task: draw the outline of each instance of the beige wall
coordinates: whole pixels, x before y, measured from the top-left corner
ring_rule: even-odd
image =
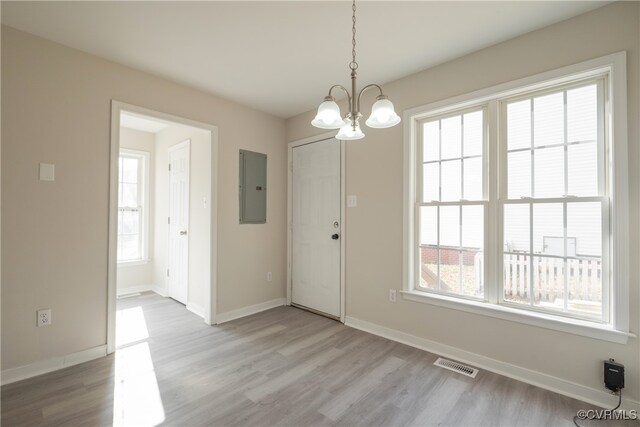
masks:
[[[153,232],[154,228],[154,211],[153,209],[155,197],[155,167],[154,163],[155,159],[155,133],[146,132],[122,127],[120,129],[120,147],[147,152],[149,153],[149,169],[148,173],[149,179],[148,187],[149,197],[149,206],[145,207],[149,210],[149,221],[148,228],[149,232],[148,243],[148,262],[145,264],[128,265],[119,263],[117,271],[117,287],[119,292],[128,288],[145,287],[153,286],[154,280],[153,258],[154,238]]]
[[[157,178],[155,214],[156,219],[154,261],[155,265],[154,272],[155,284],[166,293],[167,289],[166,270],[168,266],[168,225],[166,219],[169,215],[169,192],[168,151],[170,147],[189,139],[190,143],[189,220],[188,299],[188,305],[203,313],[206,305],[205,296],[205,286],[209,283],[210,255],[210,205],[211,169],[211,132],[173,124],[156,134],[156,162]],[[206,208],[203,203],[203,198],[207,199]]]
[[[376,130],[365,127],[366,139],[347,143],[347,194],[358,195],[358,208],[347,209],[347,265],[346,306],[347,316],[367,321],[582,385],[598,390],[602,390],[602,360],[611,357],[626,365],[626,396],[637,401],[640,397],[639,345],[637,339],[630,339],[627,345],[621,345],[400,299],[395,304],[388,302],[388,289],[402,289],[403,209],[403,128],[399,126],[390,129]],[[619,51],[626,51],[628,64],[629,168],[630,192],[630,285],[631,331],[639,333],[639,240],[639,97],[639,4],[635,2],[620,2],[474,53],[444,64],[384,85],[384,89],[400,112],[407,109]],[[311,111],[287,120],[287,141],[293,141],[324,132],[309,125],[315,112]],[[370,97],[361,103],[369,109],[372,101]],[[318,94],[319,102],[324,94]]]
[[[4,26],[2,30],[2,266],[2,370],[29,364],[106,344],[108,210],[110,113],[112,99],[217,126],[219,130],[218,211],[218,314],[285,296],[286,162],[285,125],[282,119],[45,40]],[[263,152],[269,155],[268,223],[257,226],[238,225],[238,152],[240,148]],[[37,181],[38,162],[56,163],[56,182]],[[35,310],[51,307],[53,325],[41,328],[35,328]],[[273,271],[273,282],[267,284],[265,278],[267,269]]]

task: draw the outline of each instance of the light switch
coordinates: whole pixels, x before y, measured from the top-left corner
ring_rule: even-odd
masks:
[[[39,166],[39,180],[42,181],[55,181],[55,166],[54,164],[44,163],[40,163]]]
[[[353,208],[351,207],[357,207],[357,196],[355,195],[348,195],[347,200],[347,207]]]

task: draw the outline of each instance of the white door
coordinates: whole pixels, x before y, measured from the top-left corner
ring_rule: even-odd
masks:
[[[188,284],[189,206],[190,140],[169,147],[169,160],[170,166],[169,217],[168,292],[170,297],[184,304],[187,304]]]
[[[340,278],[341,246],[340,242],[341,220],[341,183],[340,179],[341,161],[340,142],[334,138],[292,148],[292,203],[291,300],[293,304],[312,309],[339,318],[341,297]]]

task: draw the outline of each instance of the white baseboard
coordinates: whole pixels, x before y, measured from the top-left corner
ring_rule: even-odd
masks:
[[[168,294],[165,288],[159,286],[153,285],[149,290],[154,292],[159,295],[163,297],[168,297]]]
[[[188,310],[200,317],[204,319],[205,315],[204,312],[204,308],[196,304],[192,303],[187,303],[186,306],[187,310]]]
[[[452,359],[526,383],[604,408],[614,407],[617,403],[617,397],[606,391],[596,389],[521,367],[464,350],[392,329],[370,322],[347,316],[344,323],[348,326],[357,329],[445,357]],[[640,407],[640,402],[623,398],[622,409],[639,411]]]
[[[264,311],[277,307],[285,305],[287,299],[283,298],[279,298],[257,304],[230,311],[216,315],[215,322],[217,324],[224,323],[236,319],[247,316]]]
[[[145,292],[147,291],[151,291],[153,287],[153,285],[149,284],[146,285],[132,286],[129,287],[117,288],[116,292],[118,297],[120,297],[126,295]]]
[[[40,375],[68,367],[106,356],[107,352],[107,345],[103,345],[63,356],[53,358],[14,368],[6,369],[1,372],[1,379],[0,383],[4,385]]]
[[[168,295],[163,287],[158,286],[153,284],[144,284],[146,285],[132,286],[128,287],[118,288],[116,292],[118,297],[130,294],[139,293],[150,291],[154,292],[163,297],[167,297]]]

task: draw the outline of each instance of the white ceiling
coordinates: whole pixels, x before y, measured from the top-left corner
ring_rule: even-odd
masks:
[[[2,23],[108,59],[248,105],[284,118],[315,108],[332,84],[349,84],[348,64],[351,53],[351,5],[349,1],[167,2],[16,2],[2,1]],[[462,1],[364,1],[357,3],[359,83],[384,83],[602,6],[609,2],[589,1],[510,1],[506,2]]]

